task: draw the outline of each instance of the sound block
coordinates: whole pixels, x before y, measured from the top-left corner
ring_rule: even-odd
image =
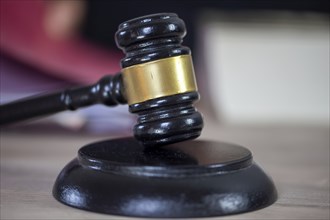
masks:
[[[271,205],[277,198],[276,190],[272,181],[253,160],[251,152],[245,148],[234,144],[197,140],[178,143],[158,148],[147,148],[143,146],[133,138],[122,138],[90,144],[81,148],[78,153],[78,157],[71,161],[60,173],[53,188],[53,195],[59,201],[70,206],[95,212],[124,216],[145,217],[201,217],[220,216],[252,211]]]

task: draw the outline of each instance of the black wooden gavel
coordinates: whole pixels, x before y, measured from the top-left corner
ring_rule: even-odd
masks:
[[[181,45],[182,39],[186,35],[185,23],[174,13],[161,13],[137,18],[120,24],[115,36],[118,47],[122,49],[127,56],[121,60],[122,72],[112,76],[106,76],[100,79],[96,84],[84,87],[69,89],[57,93],[25,99],[6,104],[0,106],[0,125],[16,122],[38,116],[46,115],[66,110],[73,110],[95,104],[103,104],[109,106],[128,103],[130,112],[138,115],[137,123],[134,127],[134,137],[147,146],[158,146],[196,138],[200,135],[203,125],[202,115],[193,107],[193,103],[199,99],[191,57],[190,49]]]

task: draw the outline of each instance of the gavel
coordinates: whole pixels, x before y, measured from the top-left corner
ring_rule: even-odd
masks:
[[[130,112],[138,115],[137,123],[134,128],[134,137],[111,139],[89,144],[80,148],[77,156],[62,169],[53,186],[53,195],[59,202],[75,208],[114,215],[148,218],[183,218],[221,216],[257,210],[270,205],[276,201],[277,193],[273,182],[253,160],[252,153],[246,148],[238,145],[212,141],[185,141],[199,136],[203,127],[202,115],[193,107],[193,103],[199,99],[190,49],[181,45],[186,32],[185,24],[175,13],[162,13],[142,17],[122,23],[115,35],[116,42],[126,55],[121,61],[121,72],[112,76],[104,76],[96,84],[80,88],[68,89],[58,93],[19,101],[0,106],[0,123],[4,124],[66,110],[71,110],[99,103],[109,106],[128,103]],[[155,146],[167,145],[160,148]]]
[[[135,138],[145,146],[160,146],[196,138],[200,135],[203,127],[203,121],[202,116],[193,105],[199,98],[190,49],[181,44],[186,32],[184,21],[173,13],[159,13],[130,20],[119,25],[115,38],[117,45],[126,55],[121,61],[121,72],[112,76],[108,75],[103,77],[95,84],[83,87],[68,89],[52,94],[28,98],[5,104],[0,106],[0,124],[2,125],[16,122],[39,116],[47,115],[66,110],[72,110],[97,104],[103,104],[107,106],[114,106],[128,103],[130,112],[138,115],[137,123],[133,129]]]

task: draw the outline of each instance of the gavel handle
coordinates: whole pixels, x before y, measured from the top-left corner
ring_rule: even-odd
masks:
[[[6,104],[0,106],[0,125],[8,124],[40,116],[48,115],[66,110],[75,110],[81,107],[86,107],[95,104],[104,104],[108,106],[114,106],[118,104],[125,104],[126,101],[123,95],[123,86],[121,72],[113,76],[106,76],[102,78],[95,84],[83,87],[68,89],[56,93],[28,98],[16,101]]]

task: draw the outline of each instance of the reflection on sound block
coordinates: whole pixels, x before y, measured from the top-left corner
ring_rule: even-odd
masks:
[[[53,189],[53,194],[56,199],[69,206],[91,211],[116,215],[142,217],[200,217],[219,216],[252,211],[268,206],[276,200],[277,194],[273,182],[253,161],[251,152],[246,148],[232,144],[207,141],[188,141],[174,144],[159,148],[146,148],[133,138],[123,138],[94,143],[81,148],[78,153],[78,157],[69,163],[58,176]]]

